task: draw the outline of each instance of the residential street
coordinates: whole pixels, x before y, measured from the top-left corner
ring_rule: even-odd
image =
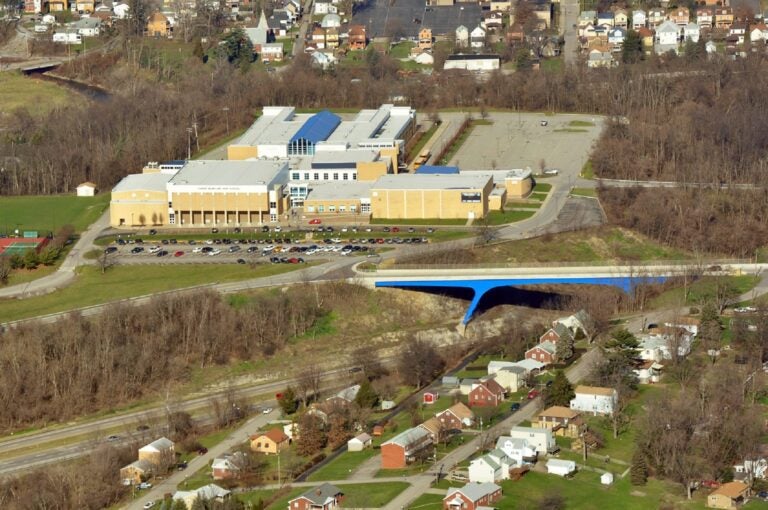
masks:
[[[564,36],[565,42],[563,53],[564,60],[566,65],[573,65],[577,64],[579,54],[578,31],[575,27],[577,23],[580,6],[578,0],[563,0],[561,7],[563,11],[561,30]]]

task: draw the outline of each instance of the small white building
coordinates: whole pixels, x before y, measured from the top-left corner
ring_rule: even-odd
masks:
[[[468,469],[469,481],[473,483],[491,483],[503,480],[509,479],[509,472],[510,468],[514,463],[502,450],[496,449],[483,456],[471,461]]]
[[[422,65],[434,65],[434,58],[429,52],[423,51],[418,54],[411,59],[418,63]]]
[[[315,0],[313,6],[314,14],[319,15],[333,14],[337,14],[337,6],[333,4],[330,0]]]
[[[56,17],[50,14],[44,14],[42,18],[41,23],[48,25],[54,25],[56,22]]]
[[[477,49],[485,47],[486,41],[486,30],[479,25],[473,29],[470,34],[470,46]]]
[[[646,27],[647,20],[647,16],[645,11],[641,9],[637,9],[632,12],[632,29],[636,30],[643,27]]]
[[[534,447],[530,445],[526,439],[518,438],[514,438],[510,436],[500,436],[497,440],[496,449],[504,452],[511,460],[515,465],[520,466],[527,464],[535,463],[538,457],[538,455]]]
[[[575,461],[570,460],[554,459],[554,458],[548,460],[546,465],[548,474],[552,474],[564,477],[573,474],[576,470],[576,465]]]
[[[101,24],[101,20],[98,18],[81,18],[81,19],[71,24],[70,27],[76,29],[79,34],[84,37],[95,37],[100,34]]]
[[[658,54],[662,54],[671,51],[676,51],[678,47],[679,27],[673,22],[669,20],[666,20],[657,27],[654,42],[654,51]]]
[[[500,69],[500,56],[491,54],[454,54],[448,56],[444,64],[444,70],[457,69],[481,73],[494,71]]]
[[[366,433],[362,433],[348,441],[347,446],[348,451],[361,451],[368,448],[371,448],[372,444],[372,439],[370,435]]]
[[[575,396],[570,402],[570,409],[597,414],[604,414],[609,415],[613,413],[618,400],[618,396],[616,390],[612,388],[584,386],[579,385],[574,390]]]
[[[77,186],[76,191],[76,196],[81,197],[93,197],[96,193],[97,188],[95,183],[89,182],[84,182]]]
[[[455,35],[455,41],[456,47],[461,48],[465,48],[469,46],[469,42],[470,34],[468,29],[465,25],[461,25],[456,28]]]
[[[525,385],[526,372],[522,367],[516,366],[504,368],[495,373],[493,377],[504,389],[511,393],[515,393],[516,392]]]
[[[118,19],[127,19],[130,8],[127,3],[119,3],[114,5],[112,9],[115,15]]]
[[[539,454],[546,454],[556,449],[556,443],[551,430],[547,429],[528,427],[517,426],[510,429],[510,437],[514,439],[525,439],[530,447],[534,449]]]
[[[59,44],[65,44],[69,45],[74,44],[82,44],[82,36],[74,29],[65,29],[67,30],[59,31],[54,33],[52,39],[53,42]]]
[[[601,475],[600,480],[602,485],[612,485],[614,480],[614,477],[612,473],[606,472]]]
[[[689,40],[695,43],[699,41],[700,35],[700,29],[699,25],[693,22],[689,22],[686,26],[683,27],[683,36],[684,40]]]

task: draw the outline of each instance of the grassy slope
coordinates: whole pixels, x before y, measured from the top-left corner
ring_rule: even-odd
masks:
[[[97,267],[80,267],[77,280],[67,288],[47,295],[21,300],[0,301],[0,321],[14,320],[108,302],[114,300],[208,283],[236,281],[272,275],[298,269],[292,265],[265,265],[252,270],[248,265],[231,264],[200,265],[175,265],[115,266],[102,275]]]
[[[18,108],[25,108],[33,114],[44,114],[57,107],[63,106],[80,99],[74,92],[50,82],[26,77],[20,73],[12,72],[5,72],[0,74],[0,112],[9,113]]]
[[[65,224],[72,224],[77,231],[81,231],[96,220],[108,206],[110,197],[109,192],[92,197],[77,197],[73,195],[63,196],[25,196],[0,198],[0,230],[4,233],[8,230],[12,231],[17,228],[25,230],[53,231]],[[2,75],[0,75],[0,89],[2,89]]]

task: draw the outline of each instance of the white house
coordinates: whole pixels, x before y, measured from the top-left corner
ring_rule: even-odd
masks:
[[[511,393],[516,393],[521,387],[525,386],[526,372],[522,367],[516,366],[504,368],[496,372],[494,375],[495,380],[506,390]]]
[[[313,7],[314,14],[318,15],[335,14],[337,13],[337,7],[329,0],[315,0]]]
[[[50,14],[44,14],[42,18],[41,23],[48,25],[54,25],[56,22],[56,17]]]
[[[517,426],[510,429],[510,437],[514,439],[525,439],[530,447],[534,449],[537,453],[546,454],[556,448],[556,444],[551,430],[547,429]]]
[[[570,460],[566,460],[556,459],[553,458],[548,460],[546,465],[548,474],[553,474],[564,477],[570,475],[576,471],[576,465],[575,461]]]
[[[619,27],[609,29],[608,34],[608,43],[614,46],[614,48],[620,50],[623,43],[626,37],[626,29]]]
[[[705,43],[705,50],[708,55],[712,55],[716,53],[717,51],[717,46],[715,42],[710,40]]]
[[[561,324],[570,330],[570,331],[574,337],[579,330],[586,336],[589,322],[591,320],[588,313],[583,309],[569,316],[559,318],[553,321],[552,327],[555,328],[557,324]],[[626,29],[624,32],[624,36],[626,36]]]
[[[538,455],[534,447],[531,446],[526,439],[520,438],[514,438],[510,436],[500,436],[497,440],[496,449],[503,451],[514,464],[519,466],[530,463],[535,463]]]
[[[53,35],[52,40],[54,43],[65,44],[82,44],[82,37],[76,30],[72,29],[64,29],[66,30],[55,32]]]
[[[332,52],[315,51],[310,54],[312,64],[323,69],[327,69],[333,65],[334,65],[337,59]]]
[[[514,363],[514,365],[523,368],[526,372],[526,376],[532,372],[538,372],[547,365],[537,360],[529,359],[524,359]]]
[[[464,48],[468,47],[469,43],[469,39],[470,35],[467,27],[463,25],[459,25],[456,29],[455,34],[455,42],[456,46],[460,48]]]
[[[469,481],[473,483],[492,483],[497,481],[509,479],[509,472],[510,468],[514,463],[502,450],[496,449],[483,456],[471,461],[468,469]]]
[[[594,48],[589,51],[587,62],[588,68],[601,68],[603,67],[608,68],[613,67],[617,64],[610,49],[606,48]]]
[[[372,447],[372,439],[370,435],[366,433],[362,433],[348,441],[347,446],[348,451],[361,451],[368,448]]]
[[[434,58],[429,52],[423,51],[411,59],[422,65],[434,65]]]
[[[95,195],[97,189],[95,184],[91,182],[84,182],[77,186],[76,191],[76,196],[81,197],[91,197]]]
[[[689,40],[695,43],[699,41],[700,35],[700,29],[699,25],[693,22],[689,22],[686,26],[683,27],[683,36],[684,40]]]
[[[647,22],[647,16],[645,11],[641,9],[633,10],[632,17],[632,28],[636,30],[642,27],[645,27]]]
[[[663,365],[660,364],[653,360],[646,360],[633,369],[633,373],[637,376],[638,380],[641,384],[645,384],[656,383],[660,381]]]
[[[654,42],[654,49],[657,54],[662,54],[671,51],[676,51],[678,47],[679,27],[673,22],[669,20],[666,20],[657,27]]]
[[[643,360],[651,360],[659,362],[665,359],[672,359],[672,354],[676,344],[677,357],[685,357],[690,353],[692,341],[692,337],[688,334],[678,330],[677,334],[653,334],[643,335],[638,338],[639,343],[638,348],[639,352],[638,357]]]
[[[231,491],[222,488],[214,484],[210,484],[194,490],[188,491],[178,491],[174,493],[172,499],[175,501],[181,500],[186,504],[187,508],[193,508],[195,501],[199,499],[202,501],[215,501],[222,502],[230,495]]]
[[[119,3],[114,5],[112,9],[115,15],[119,19],[127,19],[130,8],[128,4],[123,3]]]
[[[596,11],[582,11],[578,17],[578,28],[582,28],[589,24],[594,25],[597,15]]]
[[[763,40],[768,40],[768,27],[763,23],[755,24],[750,32],[750,42],[757,42]]]
[[[483,48],[486,43],[486,30],[479,25],[473,29],[470,34],[470,46],[473,48]]]
[[[583,386],[579,385],[574,390],[575,396],[570,402],[570,409],[597,414],[612,414],[617,403],[618,397],[616,390],[612,388]]]
[[[101,20],[98,18],[81,18],[81,19],[71,24],[70,27],[76,29],[79,34],[84,37],[95,37],[99,35],[101,26]]]

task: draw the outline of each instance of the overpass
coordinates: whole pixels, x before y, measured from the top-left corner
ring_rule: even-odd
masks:
[[[637,266],[573,266],[484,268],[480,267],[448,267],[431,269],[387,269],[368,272],[358,272],[358,280],[377,288],[393,288],[417,290],[436,289],[464,289],[473,291],[473,296],[463,320],[466,325],[472,318],[483,296],[493,289],[537,285],[606,285],[616,287],[627,293],[631,293],[640,285],[663,283],[671,277],[687,275],[691,277],[702,274],[715,275],[760,274],[768,265],[738,262],[732,263],[715,263],[705,266],[680,263],[672,264],[657,264]]]

